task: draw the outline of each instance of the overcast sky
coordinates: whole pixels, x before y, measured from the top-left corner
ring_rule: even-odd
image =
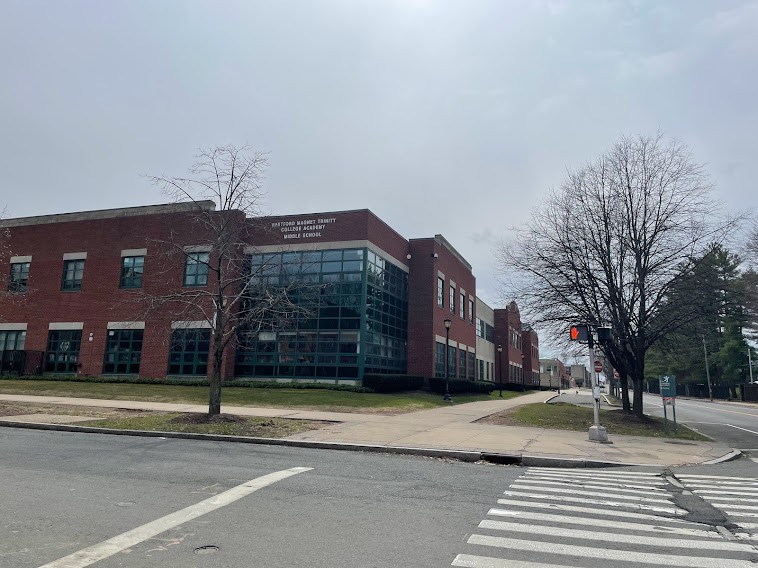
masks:
[[[734,210],[757,206],[758,128],[758,2],[721,0],[641,1],[314,0],[310,1],[59,1],[1,0],[0,35],[0,211],[4,203],[9,217],[160,203],[167,201],[141,174],[184,175],[198,148],[233,143],[270,151],[266,207],[273,215],[369,208],[408,239],[442,233],[473,265],[480,295],[494,307],[502,307],[491,252],[510,227],[525,223],[547,190],[560,184],[567,170],[599,155],[623,134],[664,132],[689,144],[696,160],[706,164],[718,197]]]

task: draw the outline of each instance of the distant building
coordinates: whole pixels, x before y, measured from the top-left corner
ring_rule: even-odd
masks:
[[[548,358],[544,359],[540,359],[540,388],[557,389],[560,384],[560,388],[569,388],[571,381],[570,371],[566,367],[560,359],[555,359]]]
[[[583,364],[575,364],[570,366],[570,372],[571,380],[574,386],[578,388],[590,386],[590,374],[585,365]]]

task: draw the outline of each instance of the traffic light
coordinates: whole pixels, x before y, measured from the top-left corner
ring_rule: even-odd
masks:
[[[578,341],[584,343],[588,342],[589,338],[589,329],[587,325],[583,324],[576,325],[572,325],[570,328],[570,339],[573,341]]]
[[[598,342],[602,344],[611,341],[611,328],[606,326],[600,326],[596,328],[597,330]]]

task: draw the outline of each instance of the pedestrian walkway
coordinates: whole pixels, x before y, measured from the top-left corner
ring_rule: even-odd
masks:
[[[758,543],[758,478],[749,478],[702,475],[677,474],[677,479],[688,489],[724,513],[733,522],[745,531],[740,536]]]
[[[555,394],[548,392],[534,392],[516,398],[481,401],[391,416],[362,413],[340,413],[311,410],[222,406],[222,412],[244,416],[258,416],[335,422],[328,426],[294,435],[284,440],[301,443],[364,446],[376,450],[377,446],[396,449],[426,449],[501,455],[510,457],[519,462],[535,464],[535,460],[554,460],[556,465],[569,463],[581,467],[589,463],[608,462],[635,465],[656,465],[675,466],[708,462],[733,455],[730,448],[714,442],[696,442],[625,436],[610,436],[611,444],[589,442],[587,432],[551,430],[538,428],[503,426],[476,422],[481,418],[524,404],[546,401]],[[0,400],[65,405],[179,412],[207,412],[207,406],[150,402],[0,394]],[[44,415],[0,418],[0,422],[46,421]]]
[[[750,542],[726,539],[714,526],[682,520],[688,511],[677,506],[666,482],[660,474],[606,470],[565,471],[541,468],[530,468],[505,490],[496,507],[491,508],[452,562],[452,566],[474,568],[568,568],[595,567],[601,563],[612,566],[668,566],[702,568],[747,568],[758,562],[758,552]]]

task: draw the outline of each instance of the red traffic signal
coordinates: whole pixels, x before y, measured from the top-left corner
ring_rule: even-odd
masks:
[[[580,324],[578,325],[572,325],[570,328],[570,338],[572,341],[587,342],[589,335],[589,329],[587,325]]]

